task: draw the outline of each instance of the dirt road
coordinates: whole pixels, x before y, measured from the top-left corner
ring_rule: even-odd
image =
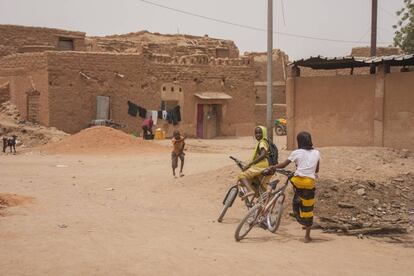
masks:
[[[309,244],[302,243],[303,232],[294,221],[284,220],[279,233],[275,235],[260,229],[253,229],[248,238],[239,243],[235,242],[233,236],[238,221],[244,212],[239,201],[230,210],[224,222],[220,224],[216,220],[223,196],[230,183],[221,179],[219,175],[226,174],[233,165],[227,157],[229,152],[221,150],[223,145],[232,150],[237,141],[226,140],[218,142],[216,153],[188,152],[185,169],[186,177],[173,179],[170,170],[170,157],[166,153],[116,156],[94,155],[73,155],[49,156],[36,153],[0,156],[0,192],[34,197],[33,202],[7,209],[6,216],[0,217],[0,275],[276,275],[411,275],[414,270],[414,249],[369,239],[337,236],[314,231],[314,242]],[[235,155],[248,158],[250,140],[243,140]]]

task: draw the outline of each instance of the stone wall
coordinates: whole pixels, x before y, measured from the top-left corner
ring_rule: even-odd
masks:
[[[35,52],[40,52],[54,50],[58,50],[59,37],[60,38],[72,39],[74,44],[74,51],[82,51],[86,50],[85,43],[85,33],[68,31],[58,29],[35,27],[31,27],[11,25],[0,25],[0,57],[16,53]]]

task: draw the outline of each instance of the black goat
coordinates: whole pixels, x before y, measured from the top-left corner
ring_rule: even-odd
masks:
[[[12,137],[11,138],[3,137],[3,152],[5,153],[8,146],[10,149],[10,153],[12,153],[12,149],[16,154],[16,147],[15,149],[17,137],[16,135],[12,135]]]

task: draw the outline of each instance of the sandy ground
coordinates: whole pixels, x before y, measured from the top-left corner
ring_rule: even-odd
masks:
[[[253,140],[249,138],[204,141],[188,140],[189,150],[186,157],[185,178],[172,179],[169,153],[147,153],[139,155],[45,155],[27,152],[19,155],[0,155],[0,192],[20,195],[33,198],[30,202],[19,206],[7,208],[4,216],[0,217],[0,275],[276,275],[411,275],[414,270],[414,249],[400,244],[392,244],[370,238],[364,239],[326,234],[317,230],[313,231],[314,242],[309,244],[302,243],[303,232],[295,222],[284,219],[278,233],[274,235],[256,227],[241,243],[235,242],[233,237],[236,226],[245,211],[239,201],[231,208],[223,223],[216,222],[222,199],[228,187],[232,185],[228,173],[234,166],[228,157],[230,153],[242,158],[248,158]],[[391,154],[381,152],[376,162],[386,167],[377,168],[378,172],[386,170],[382,175],[365,168],[363,162],[350,164],[337,174],[345,176],[356,166],[363,166],[355,174],[383,177],[389,172],[397,173],[413,169],[412,159],[408,159],[404,165],[384,162]],[[333,161],[326,162],[325,177],[333,177],[332,166],[342,166],[335,161],[335,150],[322,149],[325,161],[330,156]],[[226,180],[222,181],[221,175],[226,175]],[[281,152],[283,158],[288,152]]]

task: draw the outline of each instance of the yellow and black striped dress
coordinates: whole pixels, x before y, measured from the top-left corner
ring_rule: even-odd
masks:
[[[313,213],[315,198],[315,179],[307,177],[294,176],[291,180],[294,188],[295,194],[293,200],[293,212],[297,221],[301,224],[305,226],[311,226],[313,222]]]

